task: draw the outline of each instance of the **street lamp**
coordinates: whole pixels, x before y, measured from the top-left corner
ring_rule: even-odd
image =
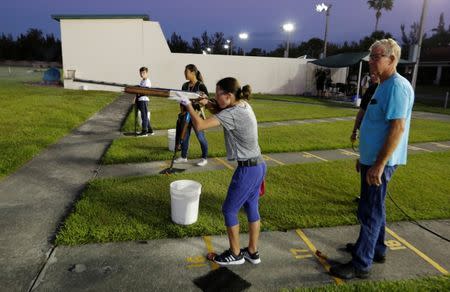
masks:
[[[419,67],[420,55],[422,44],[424,28],[425,15],[427,14],[427,8],[428,0],[423,0],[422,12],[419,27],[419,36],[416,60],[415,61],[414,69],[411,82],[413,89],[415,90],[417,79],[418,71]]]
[[[324,42],[323,57],[326,57],[327,49],[327,37],[328,29],[329,13],[332,6],[331,4],[325,5],[327,4],[322,3],[317,5],[316,6],[316,11],[320,13],[325,11],[326,15],[326,24],[325,29]]]
[[[226,44],[222,47],[227,50],[227,56],[229,53],[229,46],[230,45]]]
[[[244,41],[248,39],[248,34],[244,32],[239,34],[239,38]],[[243,54],[245,57],[245,49],[243,49]]]
[[[210,47],[207,47],[206,50],[208,54],[211,54],[211,50],[212,51]]]
[[[294,29],[294,24],[290,23],[284,23],[282,27],[283,29],[287,34],[286,48],[284,53],[284,57],[287,58],[288,58],[289,54],[289,44],[290,34]]]

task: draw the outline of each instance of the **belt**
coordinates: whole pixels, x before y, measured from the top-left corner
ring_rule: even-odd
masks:
[[[247,167],[255,166],[263,162],[264,161],[261,156],[256,158],[252,158],[247,160],[241,161],[236,161],[238,162],[238,166],[242,166]]]

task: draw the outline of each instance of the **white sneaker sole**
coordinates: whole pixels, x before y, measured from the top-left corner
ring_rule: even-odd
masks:
[[[245,263],[245,259],[243,257],[241,260],[230,262],[218,262],[214,260],[214,262],[222,266],[239,265],[241,265]]]
[[[253,259],[245,257],[244,258],[244,259],[251,263],[256,265],[257,264],[261,263],[261,259],[260,258],[258,259]]]

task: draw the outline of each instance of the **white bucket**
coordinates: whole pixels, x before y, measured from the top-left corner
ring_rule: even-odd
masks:
[[[171,217],[173,222],[179,224],[183,225],[187,225],[192,224],[196,222],[198,217],[199,201],[201,190],[202,185],[196,181],[188,180],[180,180],[172,182],[170,185],[171,205]]]
[[[168,129],[167,133],[168,141],[168,147],[169,151],[173,152],[175,148],[176,130],[177,129]]]

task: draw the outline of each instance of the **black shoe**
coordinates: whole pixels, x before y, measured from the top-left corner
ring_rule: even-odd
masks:
[[[138,133],[138,137],[147,137],[148,135],[149,134],[145,131],[141,131],[143,132]]]
[[[259,253],[257,250],[255,253],[251,253],[248,249],[248,247],[241,249],[241,254],[244,256],[245,260],[246,260],[253,264],[259,264],[261,261],[259,254]]]
[[[233,254],[231,250],[227,250],[222,253],[223,254],[217,255],[213,258],[213,261],[220,265],[225,265],[223,266],[232,265],[240,265],[245,263],[245,260],[243,255],[240,251],[240,254],[236,256],[236,255]]]
[[[384,255],[375,254],[373,260],[373,262],[380,263],[385,263],[386,261],[386,256]],[[350,253],[353,253],[355,246],[353,243],[347,243],[346,246],[345,250]]]
[[[357,277],[358,278],[364,279],[369,277],[369,272],[358,269],[350,262],[349,263],[337,265],[330,268],[330,274],[339,278],[349,280]]]

